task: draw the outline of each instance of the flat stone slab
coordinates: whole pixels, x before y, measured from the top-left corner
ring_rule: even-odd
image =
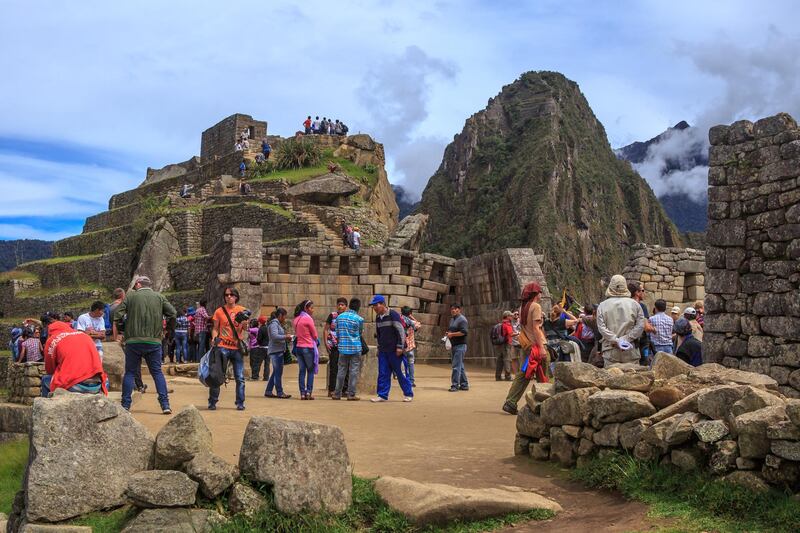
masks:
[[[426,526],[432,524],[444,524],[457,520],[476,520],[503,515],[514,512],[522,512],[538,509],[544,509],[556,512],[562,511],[562,507],[556,502],[538,494],[514,487],[479,489],[468,489],[442,484],[425,484],[402,478],[390,477],[382,477],[376,481],[375,487],[379,495],[386,501],[389,506],[402,514],[417,526]]]
[[[214,511],[204,509],[164,508],[158,509],[145,509],[131,521],[127,525],[121,532],[124,533],[211,533],[215,526],[223,524],[226,520],[223,516]]]

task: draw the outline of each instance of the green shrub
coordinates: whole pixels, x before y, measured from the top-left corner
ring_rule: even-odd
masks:
[[[322,154],[317,144],[309,140],[292,138],[282,142],[274,157],[276,167],[281,170],[297,169],[319,165],[321,160]]]

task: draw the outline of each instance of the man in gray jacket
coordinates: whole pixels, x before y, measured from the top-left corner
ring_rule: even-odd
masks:
[[[634,341],[642,336],[644,328],[644,315],[640,304],[631,298],[625,278],[620,275],[613,275],[606,292],[608,298],[599,304],[597,311],[597,327],[602,337],[602,352],[605,368],[618,364],[635,363],[639,361],[639,353],[634,345]]]

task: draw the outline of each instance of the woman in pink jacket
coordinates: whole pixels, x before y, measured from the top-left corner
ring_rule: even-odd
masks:
[[[299,378],[300,400],[313,400],[313,389],[314,375],[318,372],[319,354],[318,348],[319,342],[317,332],[313,318],[314,304],[312,300],[303,300],[295,309],[293,324],[294,333],[296,337],[294,352],[297,358],[299,369]]]

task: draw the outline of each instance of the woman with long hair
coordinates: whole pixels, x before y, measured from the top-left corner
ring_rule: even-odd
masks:
[[[274,398],[287,399],[292,396],[283,392],[282,378],[284,361],[284,353],[286,350],[286,343],[291,341],[294,335],[287,335],[283,327],[287,314],[287,310],[278,306],[271,315],[268,324],[269,339],[267,351],[272,367],[272,371],[264,395],[269,398]],[[273,395],[273,389],[278,393]]]
[[[313,318],[314,304],[312,300],[304,300],[295,307],[295,317],[293,321],[293,328],[297,340],[295,346],[295,354],[298,360],[299,372],[298,378],[301,400],[314,400],[313,391],[314,375],[318,372],[319,354],[318,348],[319,338]]]

